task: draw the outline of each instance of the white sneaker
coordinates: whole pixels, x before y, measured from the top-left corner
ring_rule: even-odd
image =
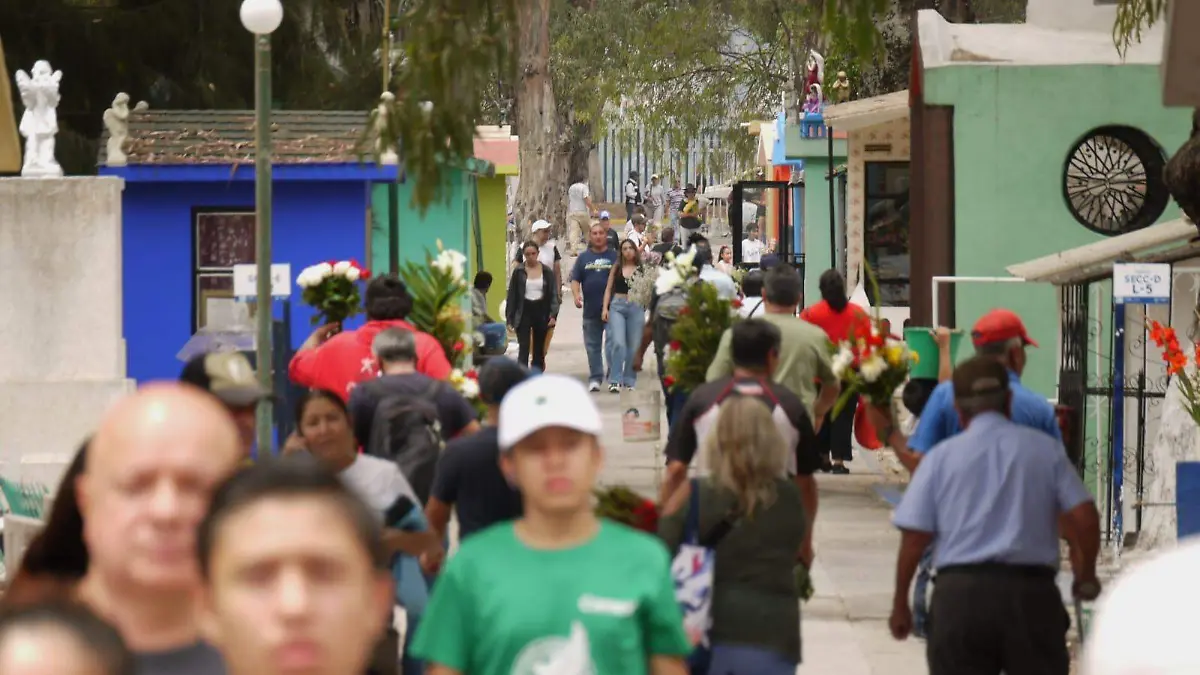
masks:
[[[600,383],[596,382],[590,382],[588,388],[588,392],[600,392]]]
[[[620,389],[619,385],[615,384],[610,384],[608,390],[611,393],[619,393]]]

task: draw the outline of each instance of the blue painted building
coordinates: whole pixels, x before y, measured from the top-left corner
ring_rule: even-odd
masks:
[[[182,365],[175,355],[221,306],[233,302],[233,265],[255,262],[253,113],[249,111],[131,111],[126,163],[109,162],[101,140],[100,174],[124,177],[123,214],[123,295],[128,377],[140,381],[177,378]],[[372,185],[396,180],[397,168],[360,163],[353,150],[367,116],[360,111],[341,112],[277,112],[273,114],[273,263],[291,263],[293,279],[307,265],[330,259],[372,260],[370,239]],[[294,284],[290,328],[293,349],[311,332],[311,311],[300,300]],[[283,316],[277,301],[274,316]]]

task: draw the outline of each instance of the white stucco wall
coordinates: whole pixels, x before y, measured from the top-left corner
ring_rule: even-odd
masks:
[[[52,179],[0,178],[0,279],[0,419],[0,474],[13,479],[29,478],[54,485],[63,467],[112,402],[132,389],[132,381],[126,379],[122,316],[121,196],[123,180],[91,177]]]
[[[863,280],[862,267],[864,254],[865,188],[865,163],[870,162],[910,161],[910,120],[906,115],[904,118],[849,133],[847,177],[847,286],[852,289]],[[888,317],[897,331],[909,314],[906,309],[901,312],[891,311]],[[867,152],[867,145],[890,145],[890,150]],[[892,311],[900,308],[884,308]]]
[[[1047,28],[1066,30],[1111,32],[1116,16],[1116,4],[1099,4],[1094,0],[1028,0],[1026,23]]]

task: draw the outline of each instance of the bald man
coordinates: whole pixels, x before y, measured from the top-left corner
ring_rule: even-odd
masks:
[[[88,450],[87,466],[76,485],[90,567],[79,589],[79,597],[112,624],[138,656],[138,675],[222,675],[225,671],[218,653],[201,639],[196,617],[196,598],[200,584],[195,547],[196,529],[208,506],[212,490],[234,471],[242,457],[238,430],[228,411],[212,396],[185,384],[152,384],[118,403],[105,417]]]

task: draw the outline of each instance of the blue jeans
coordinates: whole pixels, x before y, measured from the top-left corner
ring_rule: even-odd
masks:
[[[588,362],[590,383],[601,383],[605,375],[603,343],[605,332],[605,323],[599,318],[588,318],[584,317],[582,324],[585,348]]]
[[[607,331],[607,347],[609,370],[609,380],[611,384],[633,387],[636,383],[636,373],[633,368],[633,358],[641,340],[645,317],[645,310],[638,304],[618,296],[610,301]]]
[[[795,675],[797,664],[776,652],[761,648],[747,646],[714,644],[712,649],[712,653],[707,675]]]
[[[927,588],[931,578],[933,551],[932,546],[925,550],[919,564],[913,590],[912,608],[913,612],[913,633],[916,637],[925,638],[927,634],[928,611],[927,606]]]

